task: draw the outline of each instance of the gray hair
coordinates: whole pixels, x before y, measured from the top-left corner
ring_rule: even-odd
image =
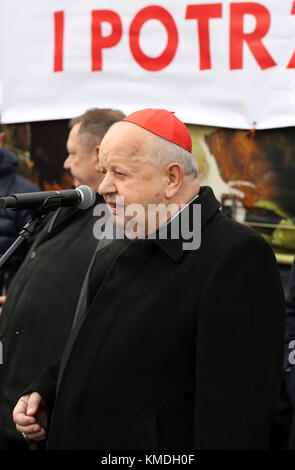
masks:
[[[198,167],[195,158],[193,154],[182,147],[159,136],[154,135],[153,144],[153,150],[152,155],[150,159],[150,163],[161,169],[172,163],[176,163],[180,164],[183,170],[185,176],[191,176],[198,177]]]

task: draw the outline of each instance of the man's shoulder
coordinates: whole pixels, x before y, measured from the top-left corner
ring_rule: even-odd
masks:
[[[71,236],[76,236],[78,229],[84,232],[93,234],[94,225],[96,220],[94,211],[96,206],[105,202],[101,196],[97,195],[96,200],[92,206],[86,209],[81,209],[76,206],[64,207],[59,208],[52,216],[48,222],[41,238],[42,242],[48,238],[62,236],[65,229],[70,229],[72,232]],[[89,243],[92,238],[95,239],[94,237],[89,238]]]
[[[215,238],[220,238],[225,240],[228,244],[243,243],[250,243],[257,244],[265,246],[269,246],[263,235],[258,232],[253,228],[241,222],[238,222],[232,219],[225,215],[220,211],[218,215],[212,221],[212,225],[211,229],[213,236],[215,233]]]
[[[59,223],[65,220],[69,223],[73,223],[81,219],[86,219],[94,217],[95,213],[95,208],[99,205],[104,203],[103,198],[97,194],[94,204],[86,209],[82,209],[77,206],[62,207],[58,210],[56,214],[54,224]],[[94,224],[94,218],[93,221]]]
[[[274,253],[272,248],[261,234],[249,226],[231,219],[218,209],[202,228],[200,248],[199,253],[195,256],[201,256],[209,265],[213,266],[221,260],[231,259],[235,259],[240,262],[243,259],[252,259],[256,258],[262,259],[274,260]]]

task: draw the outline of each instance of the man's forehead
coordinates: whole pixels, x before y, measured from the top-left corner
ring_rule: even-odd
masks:
[[[103,155],[100,154],[99,159],[99,166],[102,170],[102,168],[106,168],[111,171],[114,170],[123,169],[132,171],[137,172],[145,166],[146,160],[142,154],[138,155],[134,154],[128,154],[123,152],[117,153],[106,153]]]
[[[67,142],[70,143],[74,141],[77,135],[80,128],[81,123],[76,123],[71,129],[69,133]]]
[[[80,121],[79,123],[74,124],[74,125],[71,129],[69,135],[70,136],[76,136],[78,133],[80,129],[81,125]]]
[[[100,146],[100,157],[102,158],[115,156],[125,158],[123,157],[129,158],[140,159],[140,156],[145,154],[148,150],[150,146],[150,137],[148,132],[135,125],[125,122],[127,123],[118,123],[110,129],[103,139]]]

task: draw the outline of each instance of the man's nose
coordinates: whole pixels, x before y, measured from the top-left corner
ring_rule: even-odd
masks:
[[[117,192],[116,186],[115,185],[111,177],[107,174],[106,174],[103,179],[98,188],[98,190],[99,194],[104,195]]]
[[[70,156],[68,156],[64,162],[63,166],[65,170],[69,170],[70,168]]]

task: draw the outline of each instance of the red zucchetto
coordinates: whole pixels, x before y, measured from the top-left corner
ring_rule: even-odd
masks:
[[[192,140],[188,130],[183,122],[178,119],[174,114],[175,113],[162,109],[156,109],[149,108],[137,111],[125,117],[123,120],[135,124],[157,135],[182,147],[191,153],[192,150]]]

